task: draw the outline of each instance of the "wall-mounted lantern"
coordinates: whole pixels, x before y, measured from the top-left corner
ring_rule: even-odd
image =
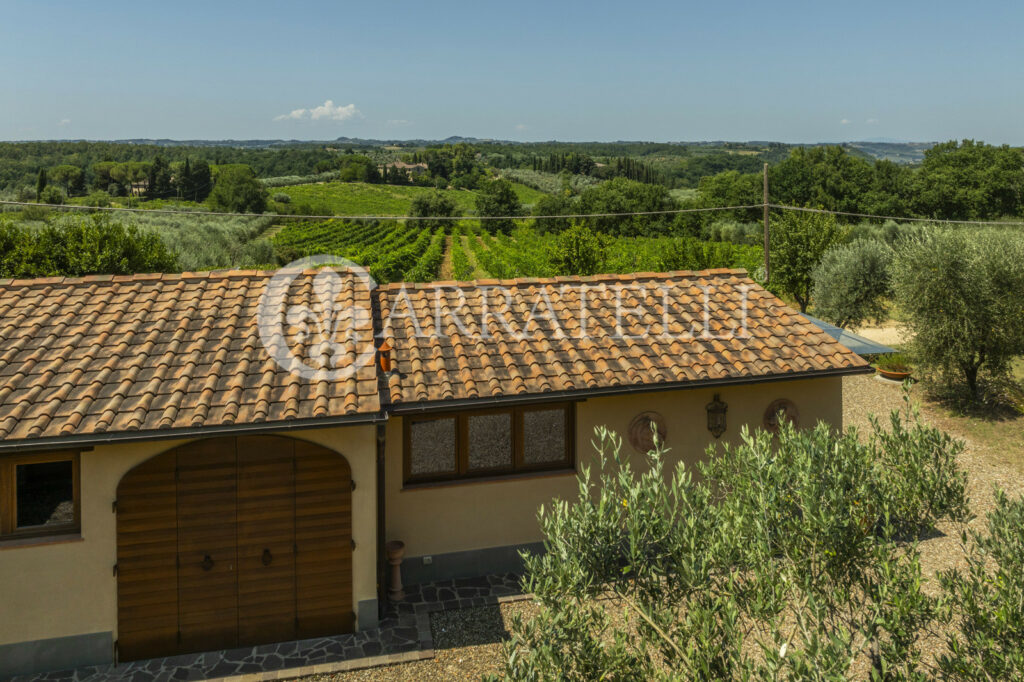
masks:
[[[726,431],[726,415],[728,407],[727,404],[721,401],[718,393],[713,395],[713,400],[706,405],[707,415],[707,426],[712,435],[717,439]]]

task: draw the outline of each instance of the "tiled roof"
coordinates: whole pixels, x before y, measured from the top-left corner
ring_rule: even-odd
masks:
[[[166,275],[96,276],[74,279],[0,280],[0,438],[5,441],[173,429],[210,427],[377,414],[380,408],[377,380],[372,363],[346,380],[306,380],[277,366],[261,343],[255,321],[259,298],[274,272],[236,271]],[[305,303],[313,297],[313,271],[300,274],[288,290],[287,304]],[[369,320],[358,332],[368,340],[372,332]]]
[[[587,277],[406,285],[392,284],[378,290],[383,336],[391,344],[395,371],[387,377],[387,397],[395,405],[426,402],[645,386],[649,387],[866,370],[869,364],[789,308],[740,270],[712,270],[699,272],[646,273]]]
[[[329,357],[335,370],[359,366],[352,376],[298,375],[281,368],[267,350],[257,327],[257,308],[275,273],[270,270],[0,281],[0,442],[9,448],[44,439],[56,441],[222,429],[377,418],[393,406],[604,389],[689,385],[718,381],[789,377],[864,370],[867,363],[780,302],[739,270],[693,272],[382,286],[371,295],[346,273],[330,291],[332,324],[323,326],[323,279],[308,269],[288,284],[277,315],[283,335],[270,344],[316,366]],[[392,347],[393,371],[380,376],[372,357],[374,324]],[[371,355],[364,366],[355,360],[368,347]],[[341,339],[341,321],[354,331]],[[311,310],[312,319],[291,313]],[[747,327],[742,329],[745,294]],[[345,317],[353,308],[366,314]],[[704,335],[705,295],[708,333]],[[618,311],[623,329],[615,330]]]

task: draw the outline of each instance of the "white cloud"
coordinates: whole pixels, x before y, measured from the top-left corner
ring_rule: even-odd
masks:
[[[844,118],[840,120],[840,124],[842,125],[846,125],[850,123],[852,121],[848,120],[850,119]]]
[[[305,117],[307,113],[307,109],[296,109],[291,112],[287,114],[283,114],[275,117],[273,120],[277,121],[291,119],[299,120]]]
[[[878,123],[880,121],[876,118],[869,118],[865,121],[867,125],[874,125]]]
[[[69,125],[71,123],[71,119],[67,118],[60,120],[57,125],[61,127]]]
[[[289,120],[328,120],[342,122],[362,115],[354,104],[342,105],[335,105],[333,101],[329,99],[322,104],[309,109],[303,108],[295,109],[288,113],[274,117],[274,121]]]

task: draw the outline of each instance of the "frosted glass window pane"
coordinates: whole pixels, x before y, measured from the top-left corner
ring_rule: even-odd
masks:
[[[456,423],[454,418],[444,418],[431,420],[413,421],[410,427],[410,474],[415,475],[422,475],[454,472],[456,468]]]
[[[500,467],[512,467],[512,417],[511,413],[468,416],[468,463],[470,469],[488,469]]]
[[[524,434],[523,457],[525,464],[548,464],[566,461],[566,411],[560,408],[549,410],[528,410],[523,412],[523,430]]]

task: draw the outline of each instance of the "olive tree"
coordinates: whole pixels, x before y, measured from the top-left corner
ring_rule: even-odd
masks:
[[[812,273],[814,310],[819,317],[840,327],[857,327],[868,321],[880,322],[887,316],[886,301],[891,295],[892,289],[891,277],[892,249],[883,242],[863,239],[837,246],[827,252]]]
[[[540,611],[530,620],[513,617],[512,636],[506,646],[505,677],[518,680],[664,679],[791,680],[848,678],[855,665],[868,665],[873,679],[919,679],[922,675],[921,638],[940,610],[938,599],[925,592],[915,539],[941,520],[966,516],[966,479],[955,463],[963,444],[922,423],[909,404],[907,410],[891,414],[887,430],[876,421],[865,439],[852,429],[840,434],[824,424],[802,431],[784,422],[777,433],[743,431],[739,445],[709,450],[699,478],[681,463],[669,471],[660,445],[636,468],[621,452],[621,439],[601,427],[595,433],[598,469],[582,468],[574,501],[558,500],[538,513],[547,551],[527,557],[524,587],[536,595]]]
[[[919,364],[942,386],[955,390],[966,389],[968,400],[977,401],[983,397],[985,380],[1001,381],[1008,376],[1011,358],[1024,352],[1024,235],[996,229],[957,229],[941,230],[937,228],[918,237],[904,241],[898,248],[894,271],[896,299],[913,335],[912,347]]]

